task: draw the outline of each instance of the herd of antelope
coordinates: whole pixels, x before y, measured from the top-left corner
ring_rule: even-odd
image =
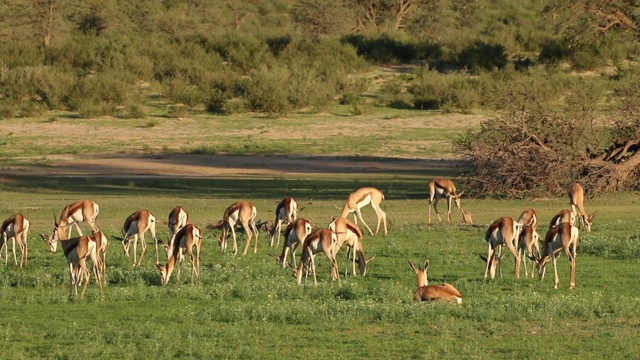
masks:
[[[346,244],[347,260],[344,276],[347,276],[350,261],[353,276],[357,276],[356,265],[360,276],[366,276],[367,265],[375,256],[367,259],[364,252],[363,235],[358,225],[358,219],[372,236],[378,235],[382,224],[386,236],[388,231],[386,214],[380,206],[385,195],[376,188],[366,187],[349,194],[339,217],[333,219],[327,227],[318,228],[308,220],[298,217],[298,203],[293,197],[286,197],[277,204],[271,228],[265,223],[256,224],[257,208],[248,201],[239,201],[226,208],[220,221],[206,229],[221,229],[221,235],[217,240],[222,252],[226,252],[229,236],[233,239],[233,254],[238,254],[237,231],[241,228],[247,236],[242,255],[247,254],[253,238],[255,254],[257,250],[259,230],[266,229],[270,246],[279,246],[283,237],[282,253],[274,257],[278,265],[291,268],[298,285],[311,273],[317,286],[315,254],[323,253],[331,263],[331,280],[340,282],[337,258],[338,251]],[[571,289],[575,288],[575,262],[579,230],[574,224],[578,220],[586,231],[590,231],[595,214],[587,215],[583,206],[584,190],[578,183],[573,183],[569,191],[571,208],[560,211],[551,221],[545,238],[541,242],[537,232],[538,218],[534,209],[525,210],[517,221],[510,217],[502,217],[488,227],[485,238],[488,248],[484,277],[494,278],[497,268],[501,276],[502,245],[506,245],[515,258],[515,277],[519,279],[521,262],[525,267],[525,276],[529,276],[527,258],[532,261],[531,277],[535,276],[532,267],[537,266],[539,277],[544,277],[546,263],[553,259],[555,275],[555,289],[559,282],[556,267],[556,258],[562,250],[569,258],[571,269]],[[106,277],[106,259],[108,239],[95,225],[100,209],[92,200],[82,200],[66,206],[59,217],[54,214],[52,234],[39,234],[53,253],[60,242],[69,268],[71,280],[70,295],[78,295],[78,287],[83,286],[79,297],[83,297],[91,277],[87,264],[88,258],[92,263],[92,270],[101,294]],[[156,235],[156,218],[149,210],[139,210],[127,217],[122,228],[122,237],[113,237],[122,242],[124,254],[130,258],[130,246],[133,242],[133,266],[141,266],[146,250],[145,232],[150,234],[155,246],[155,263],[163,285],[167,284],[175,268],[179,277],[185,250],[189,256],[191,264],[191,282],[200,278],[200,256],[203,234],[199,227],[191,223],[188,211],[177,205],[168,215],[169,240],[165,245]],[[8,265],[8,247],[11,239],[14,261],[17,266],[16,241],[21,253],[19,267],[26,266],[28,261],[28,237],[30,222],[21,214],[15,214],[4,221],[0,230],[0,251],[5,248],[5,265]],[[413,296],[416,301],[438,300],[461,303],[462,295],[450,284],[428,285],[427,270],[430,260],[426,259],[422,269],[408,261],[410,268],[417,274],[418,288]],[[435,178],[429,184],[429,199],[428,220],[431,224],[431,206],[435,210],[438,220],[442,222],[437,206],[439,200],[444,197],[447,202],[447,217],[450,224],[452,202],[460,209],[465,223],[471,221],[470,214],[461,208],[460,195],[451,179]],[[374,232],[363,219],[361,209],[370,204],[377,215],[377,225]],[[86,222],[93,232],[90,236],[83,235],[79,222]],[[159,245],[166,251],[166,264],[160,264]],[[295,254],[299,246],[303,249],[297,265]],[[73,226],[77,229],[78,236],[72,237]],[[137,248],[138,241],[141,248],[139,259]],[[347,219],[352,212],[354,221]]]

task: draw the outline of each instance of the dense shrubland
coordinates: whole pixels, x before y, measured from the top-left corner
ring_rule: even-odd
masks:
[[[371,106],[409,108],[455,112],[481,111],[498,114],[479,130],[463,135],[456,147],[472,164],[469,176],[486,180],[474,183],[478,193],[523,196],[560,191],[568,179],[584,178],[595,191],[635,187],[639,162],[634,156],[638,143],[637,99],[633,90],[639,74],[634,65],[639,51],[635,0],[561,2],[464,0],[448,1],[404,0],[331,1],[285,0],[270,2],[239,0],[212,2],[192,0],[136,1],[19,0],[0,3],[0,118],[35,116],[49,110],[70,110],[85,118],[108,115],[126,118],[141,118],[149,115],[148,100],[161,98],[166,116],[183,117],[202,112],[221,114],[253,112],[282,117],[294,111],[322,112],[339,103],[348,104],[356,116]],[[411,65],[413,70],[402,74],[370,77],[370,65]],[[534,169],[541,167],[555,173],[551,176]],[[595,76],[577,76],[589,69]],[[512,189],[498,184],[515,184]]]

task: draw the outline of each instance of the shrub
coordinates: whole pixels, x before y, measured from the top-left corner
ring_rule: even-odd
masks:
[[[289,70],[282,66],[277,66],[271,69],[262,66],[257,69],[250,72],[250,76],[245,88],[245,98],[251,110],[265,112],[271,115],[285,115],[290,109],[288,86],[290,79]]]

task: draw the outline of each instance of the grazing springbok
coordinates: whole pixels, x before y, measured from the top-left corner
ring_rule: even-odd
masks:
[[[297,219],[298,203],[294,198],[290,197],[286,197],[278,203],[275,212],[275,219],[272,228],[268,230],[269,240],[269,246],[274,246],[274,240],[277,233],[277,241],[276,246],[279,245],[282,228],[283,223],[290,224]]]
[[[51,235],[40,234],[43,239],[49,246],[52,253],[57,247],[57,243],[61,243],[64,254],[67,260],[71,277],[70,297],[74,294],[74,289],[76,297],[78,294],[78,285],[84,281],[83,288],[80,297],[83,298],[90,279],[90,273],[86,264],[86,259],[91,259],[93,266],[93,271],[100,289],[100,293],[102,296],[102,282],[100,268],[100,262],[97,252],[97,243],[88,236],[80,236],[69,239],[66,233],[65,224],[57,222],[54,213],[54,229]]]
[[[533,230],[537,230],[538,222],[538,217],[536,211],[532,208],[531,208],[522,212],[519,218],[518,223],[525,225],[532,226]]]
[[[457,303],[458,304],[462,304],[462,296],[456,288],[446,282],[442,285],[428,285],[427,272],[430,260],[428,259],[424,262],[423,269],[418,268],[410,261],[408,261],[409,266],[417,274],[417,279],[418,287],[414,294],[414,301],[418,302],[429,301],[438,301],[438,300]]]
[[[384,194],[378,189],[371,187],[365,187],[357,190],[349,195],[341,213],[339,217],[346,218],[350,213],[354,212],[354,221],[357,225],[358,217],[371,234],[376,236],[379,231],[382,222],[384,225],[384,234],[387,235],[387,224],[386,213],[381,209],[380,205],[384,198]],[[377,225],[375,235],[362,217],[361,208],[369,204],[371,204],[377,216]]]
[[[0,252],[4,246],[5,248],[5,265],[8,265],[8,254],[9,240],[12,240],[12,249],[15,265],[18,265],[15,248],[16,246],[16,239],[21,253],[20,268],[21,268],[28,263],[28,234],[30,226],[30,222],[21,214],[15,214],[5,220],[0,228]]]
[[[194,276],[199,280],[200,278],[200,256],[202,239],[201,230],[196,226],[192,224],[188,224],[180,229],[175,236],[175,242],[173,247],[169,244],[164,245],[168,253],[168,262],[164,265],[156,264],[156,267],[160,273],[162,286],[167,284],[176,265],[178,269],[177,274],[178,282],[180,278],[180,267],[184,257],[182,252],[185,248],[190,258],[191,266],[191,281],[193,284]],[[193,251],[193,247],[195,247],[195,257]],[[169,255],[169,250],[172,253]]]
[[[223,253],[226,252],[227,246],[227,242],[230,231],[233,239],[233,255],[237,254],[238,250],[235,227],[239,221],[247,234],[247,241],[243,253],[244,256],[249,248],[253,234],[255,232],[255,242],[254,253],[257,253],[258,237],[258,230],[256,226],[256,220],[257,211],[254,205],[247,201],[238,201],[227,208],[223,214],[222,227],[223,230],[219,242]]]
[[[572,212],[576,218],[581,220],[582,227],[588,232],[590,232],[593,220],[597,214],[597,211],[588,216],[583,205],[584,199],[584,190],[579,183],[576,182],[570,185],[568,196],[569,194],[570,203],[572,210]]]
[[[540,237],[539,235],[533,226],[523,225],[522,229],[518,238],[517,250],[520,258],[524,264],[525,272],[525,277],[528,277],[527,261],[532,256],[540,256]],[[531,277],[534,277],[535,260],[532,260],[532,266]],[[527,256],[525,258],[525,251],[527,252]]]
[[[486,258],[480,256],[486,263],[484,278],[486,279],[489,274],[492,280],[495,278],[495,268],[499,267],[500,277],[502,277],[501,261],[502,257],[502,246],[506,245],[515,258],[515,277],[519,278],[520,257],[516,248],[518,238],[522,228],[522,224],[517,223],[512,217],[502,217],[491,224],[487,230],[485,237],[488,247],[488,253]],[[496,257],[495,250],[496,246],[498,249],[498,254]]]
[[[549,230],[558,225],[561,223],[567,222],[573,224],[571,225],[575,225],[575,216],[571,210],[567,209],[563,209],[555,215],[554,216],[550,222],[549,229]]]
[[[353,276],[357,276],[356,269],[356,263],[357,261],[360,274],[364,277],[367,272],[367,264],[376,257],[374,256],[369,259],[365,258],[362,233],[357,225],[345,218],[337,218],[327,226],[336,234],[337,240],[337,244],[335,252],[336,256],[343,244],[347,244],[347,263],[345,266],[345,277],[347,276],[348,270],[348,265],[350,254],[352,258],[352,272]]]
[[[168,217],[169,239],[170,253],[167,255],[169,256],[172,251],[174,243],[174,238],[177,232],[187,224],[190,223],[190,219],[189,215],[185,209],[181,206],[177,206],[171,211]]]
[[[133,238],[133,266],[140,266],[142,262],[147,247],[144,236],[145,232],[149,231],[154,241],[156,253],[156,264],[159,264],[158,241],[156,234],[156,219],[154,215],[147,210],[139,210],[130,215],[124,222],[122,230],[123,235],[122,242],[125,254],[129,258],[129,249],[131,244],[130,239]],[[141,252],[139,261],[137,261],[137,243],[139,239],[141,246]],[[116,237],[119,241],[121,239]]]
[[[82,200],[73,203],[65,207],[62,212],[58,223],[62,224],[66,227],[73,225],[75,226],[79,235],[82,236],[83,234],[79,225],[80,222],[87,222],[93,232],[97,232],[98,228],[96,227],[95,222],[99,213],[99,205],[90,200]],[[69,236],[72,236],[72,229],[69,229]]]
[[[98,231],[93,233],[90,237],[96,244],[97,259],[99,260],[99,270],[101,274],[101,278],[104,280],[105,284],[107,283],[106,268],[106,259],[108,240],[106,236],[102,231]]]
[[[428,220],[429,224],[431,224],[431,206],[433,206],[439,221],[442,222],[437,206],[440,198],[445,197],[447,201],[447,210],[448,222],[451,223],[451,211],[452,199],[459,210],[461,209],[460,198],[464,191],[459,194],[456,194],[456,188],[454,183],[450,179],[440,178],[435,178],[429,182],[429,197]]]
[[[297,268],[294,268],[294,275],[296,278],[299,286],[302,282],[303,271],[304,273],[306,269],[305,285],[309,273],[308,269],[311,267],[314,279],[314,285],[317,286],[317,282],[315,260],[315,255],[321,252],[324,253],[331,263],[331,275],[332,281],[337,279],[340,285],[340,280],[337,262],[335,256],[335,252],[337,243],[337,239],[334,232],[327,228],[321,228],[315,230],[305,238],[302,252],[300,262]]]
[[[547,232],[544,243],[542,245],[542,253],[540,258],[529,257],[537,262],[539,278],[544,279],[546,264],[549,260],[553,260],[554,270],[554,288],[557,289],[559,284],[556,259],[559,252],[563,251],[568,258],[570,263],[570,289],[574,289],[576,285],[575,273],[576,269],[576,253],[579,237],[579,231],[577,227],[568,222],[564,222],[554,227]]]
[[[286,259],[290,250],[291,252],[291,260],[294,268],[296,265],[295,256],[295,252],[298,246],[302,247],[305,239],[313,231],[313,225],[307,220],[302,218],[298,218],[290,223],[284,231],[284,239],[285,239],[281,255],[276,258],[276,262],[284,268],[288,265]]]

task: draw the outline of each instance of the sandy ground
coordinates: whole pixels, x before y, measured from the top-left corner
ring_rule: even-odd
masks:
[[[236,175],[249,176],[277,176],[291,174],[375,173],[418,172],[450,168],[456,165],[457,161],[439,160],[419,160],[376,158],[346,158],[330,156],[260,156],[167,154],[157,155],[96,155],[89,158],[71,155],[49,156],[47,166],[32,166],[24,165],[1,168],[2,173],[41,176],[85,176],[118,177],[232,177]]]

